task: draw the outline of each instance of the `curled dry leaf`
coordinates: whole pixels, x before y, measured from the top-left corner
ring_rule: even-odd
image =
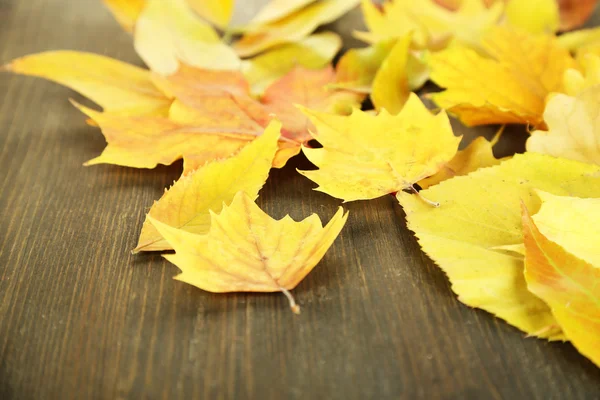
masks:
[[[455,137],[446,114],[442,112],[434,117],[415,94],[411,94],[407,103],[398,115],[393,116],[384,110],[376,117],[356,109],[349,118],[302,109],[311,119],[316,128],[314,136],[324,148],[302,148],[309,160],[320,169],[315,171],[299,171],[305,176],[318,184],[318,190],[345,201],[373,199],[384,195],[411,188],[414,183],[434,174],[455,155],[461,138]]]
[[[321,0],[300,9],[294,13],[280,19],[255,26],[246,33],[233,47],[241,57],[247,57],[255,55],[277,45],[287,43],[300,41],[306,37],[315,30],[318,26],[332,22],[339,18],[357,5],[360,0]]]
[[[137,52],[147,65],[155,72],[166,75],[175,73],[178,69],[181,62],[199,68],[221,70],[235,70],[240,68],[240,60],[232,49],[222,41],[216,31],[207,23],[197,17],[185,0],[146,0],[146,5],[136,22],[134,34],[134,45]]]
[[[541,233],[525,208],[522,216],[526,252],[525,263],[525,275],[528,289],[534,294],[546,302],[551,309],[554,317],[562,329],[565,335],[581,353],[587,357],[600,367],[600,266],[590,264],[580,259],[546,237]],[[596,201],[596,213],[600,214],[600,203]],[[595,236],[595,241],[600,240],[600,236]]]
[[[19,58],[4,66],[5,70],[20,74],[44,78],[61,84],[79,92],[99,105],[106,111],[123,116],[139,116],[143,115],[166,116],[172,102],[153,84],[150,72],[132,65],[100,55],[73,51],[48,51]]]
[[[439,49],[444,47],[453,39],[463,44],[477,47],[481,36],[486,29],[496,24],[501,16],[504,7],[500,4],[496,4],[489,8],[484,5],[481,0],[464,0],[457,11],[451,11],[437,4],[432,0],[413,1],[409,0],[385,0],[380,10],[371,0],[362,0],[362,6],[365,22],[370,32],[356,32],[358,37],[370,43],[376,43],[380,41],[403,37],[412,33],[414,42],[419,47],[424,48]]]
[[[521,201],[529,210],[538,211],[540,200],[533,190],[535,188],[559,195],[571,195],[594,198],[600,198],[600,167],[528,152],[503,162],[497,166],[481,169],[468,175],[450,179],[421,192],[424,196],[438,200],[442,205],[438,208],[429,207],[410,194],[399,192],[397,196],[405,211],[409,229],[414,231],[422,248],[448,276],[452,284],[452,288],[462,302],[470,306],[483,309],[505,320],[528,334],[551,339],[563,339],[565,335],[553,328],[557,323],[548,306],[528,290],[523,273],[523,256],[513,251],[508,251],[501,247],[524,246],[521,219]]]
[[[488,124],[528,124],[536,126],[543,126],[543,112],[548,94],[563,91],[564,72],[575,66],[575,62],[567,50],[558,45],[553,36],[533,35],[504,28],[493,28],[485,36],[482,43],[483,48],[491,57],[486,57],[465,46],[456,46],[430,56],[431,78],[436,84],[448,90],[431,96],[439,106],[458,116],[462,122],[469,126]]]
[[[549,131],[534,131],[528,141],[526,150],[600,165],[600,86],[595,86],[583,91],[576,97],[559,94],[552,97],[548,102],[544,115]]]
[[[168,226],[149,217],[150,221],[175,250],[175,254],[163,255],[171,262],[181,269],[182,273],[174,278],[210,292],[283,292],[288,298],[293,311],[299,314],[299,308],[289,292],[301,282],[322,258],[342,229],[347,219],[341,208],[324,228],[318,216],[314,214],[300,222],[296,222],[288,216],[278,221],[271,218],[256,205],[251,197],[243,192],[238,192],[230,206],[224,206],[220,214],[211,213],[210,231],[205,235],[199,235]]]
[[[583,198],[559,196],[544,192],[537,191],[538,196],[542,199],[542,206],[538,213],[532,217],[537,227],[546,238],[556,243],[575,256],[595,266],[600,268],[600,254],[598,250],[598,244],[600,240],[600,200],[596,198]]]
[[[134,252],[147,251],[168,250],[172,248],[169,244],[149,221],[150,217],[172,227],[193,233],[202,234],[208,232],[210,225],[210,211],[219,213],[224,205],[230,204],[237,192],[244,191],[252,200],[256,199],[269,174],[278,146],[281,124],[274,120],[266,129],[264,134],[258,137],[239,152],[230,158],[209,163],[190,173],[181,177],[152,207],[143,226],[137,246]]]

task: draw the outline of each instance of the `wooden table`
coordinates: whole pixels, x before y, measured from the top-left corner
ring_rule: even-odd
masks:
[[[68,97],[83,100],[68,89],[37,79],[1,74],[0,79],[0,399],[385,399],[589,399],[600,398],[600,371],[568,345],[524,338],[524,334],[484,312],[470,309],[457,301],[443,273],[424,255],[405,225],[403,212],[393,197],[344,205],[350,212],[349,222],[327,256],[294,292],[304,311],[299,317],[290,312],[285,296],[277,294],[211,294],[171,279],[178,271],[157,254],[131,255],[147,209],[181,172],[181,163],[148,171],[109,166],[81,167],[83,162],[99,154],[105,145],[101,132],[85,124],[83,115],[68,103]],[[97,0],[0,0],[0,61],[50,49],[73,49],[98,53],[141,65],[129,39]],[[328,221],[341,202],[312,190],[313,183],[294,172],[296,167],[308,164],[300,157],[282,170],[274,171],[258,202],[274,218],[290,213],[296,220],[315,212]],[[523,132],[508,133],[505,146],[523,145]],[[337,23],[347,32],[356,26],[357,15]],[[260,1],[244,1],[243,13],[250,13]]]

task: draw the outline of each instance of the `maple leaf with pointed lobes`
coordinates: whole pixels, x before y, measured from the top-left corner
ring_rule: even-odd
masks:
[[[559,94],[555,95],[549,100],[544,113],[545,121],[550,131],[535,131],[527,141],[526,147],[529,151],[591,163],[600,164],[600,87],[591,87],[575,97]]]
[[[564,72],[576,66],[575,61],[566,49],[561,47],[553,36],[534,35],[498,27],[490,30],[485,36],[482,43],[483,48],[491,57],[486,57],[466,46],[455,46],[430,56],[431,78],[439,86],[447,90],[431,95],[437,105],[458,116],[463,123],[469,126],[488,124],[529,124],[535,126],[543,126],[543,115],[546,99],[550,93],[563,91]]]
[[[181,269],[182,273],[174,278],[210,292],[283,292],[288,298],[293,311],[299,314],[299,308],[289,291],[297,286],[322,258],[342,229],[348,217],[341,208],[324,228],[318,216],[314,214],[300,222],[296,222],[288,216],[278,221],[271,218],[254,203],[253,199],[243,192],[238,192],[230,206],[224,206],[220,214],[211,213],[210,231],[204,236],[171,227],[149,217],[150,221],[172,246],[177,253],[163,256]]]
[[[505,320],[510,324],[531,335],[561,341],[565,337],[558,329],[551,330],[547,328],[558,325],[548,306],[528,290],[523,273],[523,256],[512,250],[516,247],[524,245],[521,221],[521,201],[532,211],[538,209],[540,200],[534,192],[535,188],[559,195],[571,194],[583,197],[600,198],[600,166],[594,165],[532,153],[520,154],[496,166],[481,169],[464,176],[455,177],[422,191],[422,195],[440,201],[441,207],[435,208],[429,207],[413,195],[399,191],[397,197],[405,212],[408,226],[415,234],[424,252],[446,273],[459,300],[469,306],[483,309]]]
[[[522,217],[526,252],[525,263],[525,276],[529,290],[548,304],[553,314],[566,336],[580,352],[600,367],[600,266],[590,264],[570,253],[558,244],[551,241],[541,233],[524,205]],[[596,201],[595,213],[600,215],[600,202]],[[600,240],[600,236],[586,238],[588,240]]]
[[[172,248],[150,221],[150,217],[172,227],[196,234],[206,234],[210,227],[210,212],[219,213],[224,205],[230,204],[237,192],[243,191],[253,200],[257,198],[259,191],[267,179],[277,150],[281,126],[280,122],[272,121],[263,134],[251,142],[238,153],[227,159],[211,162],[182,177],[152,206],[144,223],[137,246],[134,252],[145,251],[170,250]]]
[[[324,147],[319,149],[303,148],[303,152],[309,160],[320,169],[315,171],[299,171],[305,176],[318,184],[317,190],[347,201],[372,199],[409,188],[418,181],[434,174],[455,155],[461,138],[455,137],[446,114],[442,112],[434,117],[415,94],[411,94],[405,106],[398,115],[392,116],[384,110],[376,117],[356,109],[349,118],[303,109],[317,127],[314,136]]]

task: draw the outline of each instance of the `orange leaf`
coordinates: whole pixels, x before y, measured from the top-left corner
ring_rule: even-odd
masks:
[[[526,251],[525,268],[525,275],[529,290],[548,304],[566,336],[582,354],[591,359],[596,365],[600,366],[600,269],[578,258],[567,251],[541,234],[525,207],[523,207],[523,225]]]
[[[561,18],[561,25],[560,23],[561,30],[570,30],[578,27],[584,24],[591,16],[597,4],[598,0],[558,0],[559,2]]]

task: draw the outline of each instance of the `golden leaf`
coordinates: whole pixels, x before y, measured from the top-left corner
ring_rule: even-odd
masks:
[[[505,10],[506,17],[509,24],[527,31],[534,34],[552,34],[558,31],[560,21],[559,8],[556,0],[538,0],[516,1],[512,0],[507,2]]]
[[[486,124],[506,124],[513,123],[539,126],[543,124],[543,114],[546,98],[552,92],[559,92],[563,90],[563,80],[565,71],[575,66],[575,62],[567,51],[557,44],[553,36],[533,35],[504,28],[494,28],[487,33],[481,45],[491,58],[485,57],[465,46],[456,46],[430,56],[431,76],[434,83],[448,90],[431,96],[439,106],[458,116],[464,124],[470,126]]]
[[[196,67],[205,69],[228,70],[235,70],[240,68],[240,60],[232,49],[223,42],[213,28],[195,15],[185,0],[147,0],[147,4],[136,22],[134,37],[135,49],[151,70],[166,75],[174,73],[178,70],[180,62]]]
[[[135,24],[145,5],[146,0],[103,0],[104,4],[107,6],[114,16],[116,20],[120,23],[124,30],[131,33],[133,31]]]
[[[596,86],[585,90],[576,97],[559,94],[552,97],[547,104],[544,117],[549,128],[549,132],[541,131],[534,131],[527,142],[527,151],[547,154],[600,165],[600,87]]]
[[[587,357],[600,367],[600,269],[576,257],[557,244],[551,241],[540,232],[525,208],[523,214],[523,225],[526,251],[525,266],[525,275],[529,290],[548,304],[553,314],[565,335],[582,354]],[[596,203],[595,213],[600,214],[600,204]],[[600,236],[586,238],[590,240],[600,240]]]
[[[237,192],[243,191],[254,201],[258,196],[258,192],[266,181],[276,153],[281,126],[279,122],[273,121],[266,129],[264,133],[246,146],[238,153],[230,158],[209,163],[182,177],[153,205],[143,226],[135,252],[173,249],[162,237],[148,218],[152,218],[175,228],[198,234],[208,233],[210,225],[210,210],[218,214],[225,205],[230,204]]]
[[[20,74],[44,78],[59,83],[80,93],[95,102],[105,110],[125,116],[130,115],[144,115],[167,116],[171,101],[153,84],[150,72],[123,62],[99,55],[73,51],[52,51],[30,55],[16,59],[2,68],[6,70]]]
[[[586,53],[577,56],[578,63],[580,64],[581,70],[576,68],[572,68],[566,71],[564,77],[564,88],[565,93],[571,96],[576,96],[584,90],[600,84],[600,54]]]
[[[211,213],[211,222],[208,234],[200,235],[171,227],[149,217],[150,221],[175,250],[176,254],[163,255],[183,272],[174,278],[210,292],[283,292],[288,298],[293,311],[299,314],[299,309],[289,291],[296,287],[321,259],[339,234],[348,218],[341,208],[324,228],[318,216],[314,214],[300,222],[295,222],[288,216],[278,221],[271,218],[254,203],[253,199],[243,192],[238,192],[230,206],[224,206],[220,214]]]
[[[196,11],[199,15],[222,29],[228,26],[233,14],[235,2],[234,0],[187,0],[188,3],[194,11]]]
[[[384,109],[393,114],[398,114],[402,109],[411,94],[411,90],[407,73],[412,35],[409,34],[405,37],[398,40],[385,60],[384,60],[374,78],[371,96],[372,101],[377,111]]]
[[[497,166],[478,170],[468,175],[450,179],[421,192],[423,196],[436,199],[441,203],[439,209],[426,206],[418,197],[400,191],[397,196],[406,213],[408,226],[416,235],[422,248],[447,274],[460,301],[472,307],[481,308],[505,320],[528,334],[551,339],[564,339],[563,333],[551,328],[557,324],[547,305],[528,291],[523,272],[523,257],[513,251],[508,252],[500,247],[523,245],[520,205],[522,201],[531,211],[539,209],[540,201],[532,190],[536,188],[555,194],[600,198],[600,167],[533,153],[527,153],[503,162]]]
[[[422,179],[434,174],[455,155],[461,138],[454,136],[447,115],[443,112],[434,117],[416,95],[412,94],[401,112],[394,117],[384,110],[376,117],[356,109],[349,118],[303,109],[316,127],[314,137],[322,144],[323,148],[309,148],[303,147],[303,151],[309,160],[320,169],[315,171],[299,171],[304,175],[318,184],[318,190],[345,201],[371,199],[406,189]]]

